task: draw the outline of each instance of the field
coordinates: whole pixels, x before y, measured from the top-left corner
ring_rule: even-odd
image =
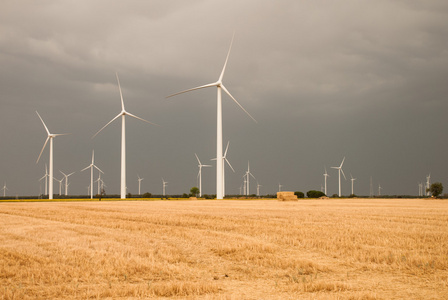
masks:
[[[348,200],[303,200],[298,202],[217,200],[181,201],[125,201],[0,203],[0,299],[105,299],[171,298],[178,299],[448,299],[448,200],[388,200],[352,199]]]

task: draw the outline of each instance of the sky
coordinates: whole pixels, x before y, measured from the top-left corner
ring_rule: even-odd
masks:
[[[95,164],[104,171],[105,193],[118,194],[120,190],[120,161],[121,121],[116,120],[92,139],[94,134],[121,111],[120,97],[115,72],[119,75],[126,110],[158,126],[127,117],[127,188],[132,195],[138,193],[138,175],[144,179],[141,183],[142,193],[162,194],[162,176],[167,183],[166,194],[188,193],[197,183],[198,166],[194,153],[205,163],[214,165],[202,171],[203,194],[216,194],[216,162],[209,160],[216,156],[216,88],[203,89],[166,99],[170,94],[216,81],[220,75],[234,33],[234,40],[223,81],[227,89],[256,120],[250,119],[228,96],[223,94],[223,144],[230,142],[227,156],[235,171],[226,168],[226,194],[239,194],[248,162],[263,195],[276,193],[280,185],[287,191],[322,190],[325,168],[328,172],[327,195],[338,193],[338,173],[334,168],[345,158],[343,169],[348,180],[342,180],[342,195],[351,194],[350,173],[354,178],[354,194],[370,195],[370,177],[376,195],[381,184],[383,195],[418,195],[418,186],[430,173],[432,182],[440,182],[448,188],[447,134],[448,122],[448,1],[357,1],[252,0],[132,1],[3,0],[0,6],[0,183],[8,186],[7,195],[38,195],[43,189],[41,178],[49,158],[48,144],[37,164],[37,159],[47,136],[44,127],[36,114],[37,110],[52,133],[71,133],[54,139],[54,172],[56,180],[62,178],[61,172],[77,172],[70,177],[69,194],[86,194],[91,172],[81,170],[90,164],[92,151],[95,150]],[[250,193],[256,193],[256,181],[251,178]],[[59,194],[59,183],[55,181],[54,193]]]

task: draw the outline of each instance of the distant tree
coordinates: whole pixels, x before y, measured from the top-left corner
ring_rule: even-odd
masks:
[[[195,187],[193,187],[190,189],[190,194],[191,192],[192,196],[197,197],[197,196],[199,192],[199,188]]]
[[[151,198],[152,194],[148,192],[147,192],[143,194],[142,197],[143,198]]]
[[[297,191],[293,193],[298,197],[296,198],[304,198],[305,196],[303,192]]]
[[[326,195],[323,192],[314,190],[311,190],[307,192],[307,197],[310,198],[318,198]]]
[[[183,192],[182,198],[187,198],[190,196],[188,194],[184,193]]]
[[[333,193],[332,198],[339,198],[339,195],[338,194],[334,194]]]
[[[437,197],[442,194],[443,190],[443,186],[442,183],[438,182],[436,182],[432,184],[431,185],[429,189],[429,190],[432,196]]]
[[[127,198],[132,198],[132,194],[130,193],[128,193],[126,197]]]

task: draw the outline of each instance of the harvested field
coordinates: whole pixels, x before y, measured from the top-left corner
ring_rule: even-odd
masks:
[[[448,299],[448,200],[387,200],[353,199],[349,200],[301,200],[297,202],[216,200],[180,201],[131,201],[0,203],[0,299],[86,299],[90,298],[129,299],[147,298],[204,299]]]

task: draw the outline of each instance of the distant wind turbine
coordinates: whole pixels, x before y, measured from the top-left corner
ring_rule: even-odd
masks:
[[[106,127],[115,120],[121,116],[122,122],[122,129],[121,152],[121,189],[120,187],[121,195],[121,199],[126,199],[126,139],[125,120],[125,116],[127,115],[137,119],[153,125],[160,126],[150,122],[134,115],[130,113],[125,110],[124,102],[121,88],[117,72],[116,74],[120,94],[121,102],[121,112],[104,126],[98,132],[94,134],[93,138]]]
[[[3,197],[7,196],[6,195],[6,190],[10,190],[6,187],[6,183],[5,181],[3,188],[2,187],[3,193]]]
[[[354,195],[354,182],[356,179],[357,178],[353,178],[352,174],[350,174],[351,178],[351,195]]]
[[[202,167],[211,167],[211,165],[203,165],[199,159],[196,153],[195,152],[196,159],[197,157],[199,171],[198,172],[197,178],[199,182],[199,197],[202,197]]]
[[[139,195],[141,195],[141,181],[145,178],[140,178],[138,174],[137,173],[138,179],[139,191]]]
[[[91,199],[93,199],[93,169],[95,168],[100,172],[104,174],[104,172],[97,167],[94,163],[94,149],[92,152],[92,161],[90,165],[85,168],[81,170],[81,172],[90,168],[91,172],[91,182],[89,188]]]
[[[226,59],[223,68],[219,77],[216,82],[204,85],[183,91],[167,96],[167,98],[191,91],[211,87],[217,87],[217,149],[216,156],[217,160],[216,177],[216,199],[223,199],[224,194],[224,190],[225,180],[222,176],[223,176],[224,161],[222,153],[222,139],[223,141],[222,132],[222,107],[221,90],[224,90],[233,101],[252,119],[256,122],[256,121],[241,105],[230,93],[225,87],[222,82],[228,60],[233,41],[233,36]]]
[[[279,185],[279,192],[281,192],[281,188],[284,186],[279,183],[278,187]]]
[[[379,183],[378,190],[378,195],[381,196],[381,190],[383,189]]]
[[[68,185],[69,185],[68,181],[68,177],[74,174],[76,172],[73,172],[69,174],[68,175],[61,171],[60,172],[64,175],[65,179],[65,195],[68,195]]]
[[[263,185],[258,184],[258,181],[257,183],[257,196],[260,196],[260,189],[259,188]]]
[[[326,166],[325,168],[325,173],[323,174],[324,176],[324,192],[326,196],[327,194],[327,177],[329,177],[329,175],[327,173]]]
[[[336,169],[338,170],[339,180],[339,197],[341,197],[341,171],[343,175],[345,179],[346,179],[345,175],[342,169],[342,166],[345,160],[345,157],[344,157],[339,167],[332,167],[330,168]]]
[[[245,183],[247,184],[246,193],[247,197],[250,193],[250,176],[252,176],[252,178],[256,180],[256,179],[252,173],[251,174],[250,169],[249,160],[248,163],[248,168],[245,175],[246,177],[247,182]]]
[[[47,191],[48,183],[48,171],[47,164],[45,164],[45,172],[44,176],[43,176],[38,180],[41,181],[43,179],[45,179],[45,195],[48,195],[48,189]]]
[[[59,180],[55,178],[54,179],[59,182],[59,196],[61,196],[62,190],[62,183],[64,179],[64,177]]]
[[[41,121],[44,126],[47,133],[47,138],[45,142],[37,160],[36,163],[37,164],[41,156],[43,151],[45,148],[49,140],[50,140],[50,144],[49,149],[50,147],[49,162],[49,199],[53,199],[53,178],[54,180],[53,171],[53,141],[54,137],[63,135],[67,135],[67,133],[61,134],[51,134],[40,115],[39,115],[37,111],[36,112]]]
[[[163,196],[165,196],[166,192],[166,187],[168,182],[164,181],[163,177],[162,179],[163,189]]]

